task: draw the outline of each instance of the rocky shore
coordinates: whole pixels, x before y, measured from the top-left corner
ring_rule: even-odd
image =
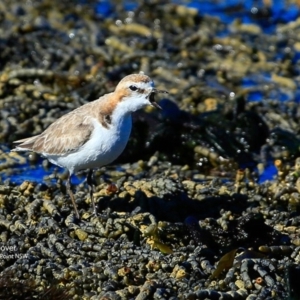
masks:
[[[227,16],[247,14],[252,22],[246,23],[236,18],[230,23],[191,7],[158,1],[144,1],[131,8],[118,2],[28,0],[18,4],[3,0],[0,4],[0,176],[0,299],[139,299],[248,299],[300,299],[299,277],[300,243],[300,202],[299,51],[300,19],[285,20],[277,18],[267,2],[254,13],[240,5],[226,9]],[[150,76],[155,82],[157,88],[170,91],[168,97],[157,99],[164,110],[160,112],[151,109],[135,114],[132,136],[126,150],[114,164],[97,171],[95,177],[95,195],[99,216],[92,215],[86,183],[79,178],[73,188],[82,221],[75,218],[71,201],[66,195],[64,182],[66,174],[54,168],[45,160],[33,154],[19,154],[11,151],[13,141],[39,133],[63,114],[112,90],[123,76],[141,71]],[[260,176],[267,168],[276,168],[276,177],[261,183]],[[34,179],[23,180],[26,173],[36,174]],[[14,180],[23,173],[22,180]],[[296,5],[290,0],[285,5]]]

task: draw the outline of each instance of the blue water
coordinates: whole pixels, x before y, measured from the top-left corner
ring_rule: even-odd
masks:
[[[268,180],[273,180],[276,176],[278,172],[277,171],[276,167],[271,163],[270,164],[266,166],[262,174],[260,174],[258,183],[262,183]]]
[[[8,177],[11,182],[16,184],[20,184],[26,180],[39,183],[44,182],[47,178],[47,182],[55,184],[57,180],[57,178],[50,179],[49,176],[55,173],[58,175],[63,173],[65,171],[61,168],[57,167],[53,165],[46,169],[42,167],[42,158],[36,164],[32,165],[28,164],[29,163],[17,165],[17,170],[11,175],[5,177],[5,173],[0,173],[0,177],[1,181],[5,181]],[[84,180],[84,176],[79,176],[73,175],[70,181],[74,184],[79,184]]]
[[[187,1],[173,0],[172,3],[177,4],[185,5],[189,7],[197,9],[200,15],[208,15],[220,18],[222,22],[229,25],[236,19],[239,18],[243,24],[255,24],[260,26],[265,33],[273,32],[277,23],[285,23],[296,20],[299,15],[299,8],[294,4],[287,5],[285,0],[275,0],[271,6],[267,8],[262,0],[249,0],[245,1],[241,0],[229,0],[221,1],[223,0],[216,1],[209,0]],[[103,17],[109,17],[113,15],[114,11],[113,6],[109,0],[100,0],[95,9],[96,9],[97,14]],[[126,11],[133,11],[138,7],[138,3],[135,1],[123,1],[123,9]]]

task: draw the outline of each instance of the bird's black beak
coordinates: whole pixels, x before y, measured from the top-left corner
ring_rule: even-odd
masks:
[[[163,90],[161,90],[153,89],[149,95],[149,101],[151,104],[153,106],[158,109],[162,109],[161,106],[158,105],[155,101],[155,94],[158,93],[168,93],[167,91]]]

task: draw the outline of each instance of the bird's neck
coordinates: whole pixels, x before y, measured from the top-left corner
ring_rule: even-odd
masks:
[[[111,117],[111,121],[113,125],[116,129],[118,131],[122,131],[125,125],[126,128],[130,127],[131,129],[132,117],[130,112],[128,112],[124,113],[124,111],[120,109],[117,108],[113,113]]]

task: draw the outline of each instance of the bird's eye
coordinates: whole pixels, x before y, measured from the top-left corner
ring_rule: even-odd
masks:
[[[138,89],[135,85],[131,85],[130,87],[129,85],[130,90],[135,91]]]

